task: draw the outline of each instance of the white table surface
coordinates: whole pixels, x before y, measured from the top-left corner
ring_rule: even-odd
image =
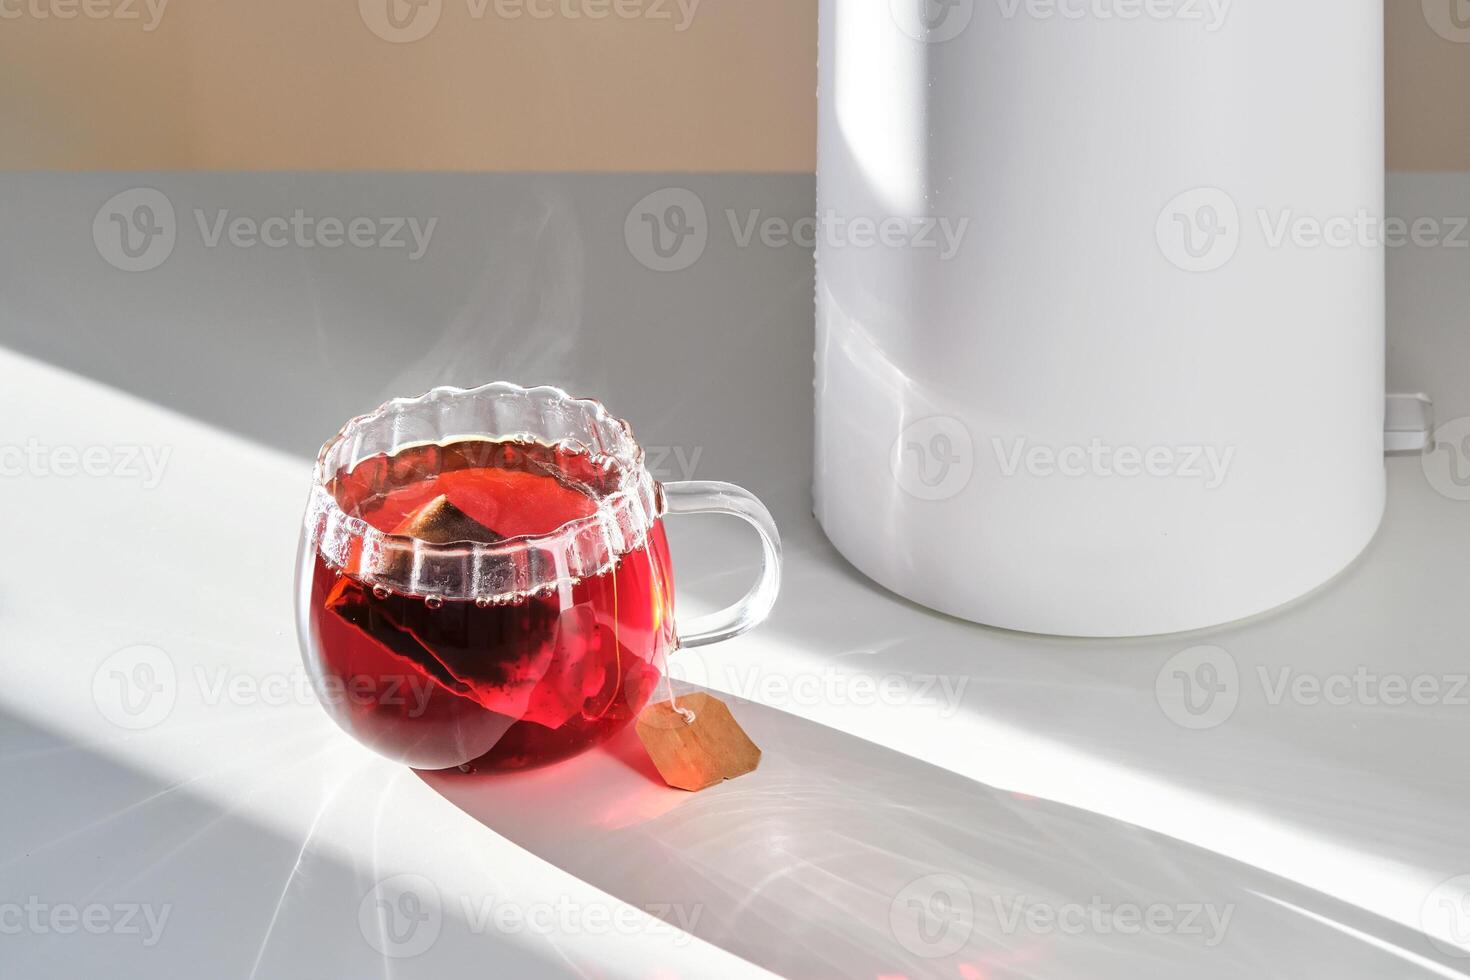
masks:
[[[697,267],[673,278],[638,269],[621,245],[622,216],[644,192],[673,183],[695,187],[716,217],[727,204],[799,212],[811,202],[809,177],[493,179],[462,207],[464,179],[155,176],[179,206],[192,197],[238,208],[304,200],[317,207],[441,207],[451,246],[408,274],[379,259],[179,250],[161,270],[129,276],[102,265],[89,240],[95,208],[136,176],[6,177],[7,233],[0,255],[0,445],[154,450],[169,453],[161,478],[24,473],[4,477],[9,561],[0,564],[0,622],[6,678],[0,701],[0,976],[437,977],[1135,977],[1470,977],[1467,737],[1470,719],[1466,633],[1470,505],[1441,492],[1447,460],[1392,459],[1385,526],[1364,557],[1337,580],[1286,610],[1200,635],[1106,642],[1031,637],[977,627],[921,610],[867,582],[832,552],[807,511],[810,433],[810,254],[739,247],[715,236]],[[786,540],[786,589],[770,623],[737,641],[680,655],[679,677],[725,692],[765,755],[758,772],[694,796],[663,788],[629,736],[559,767],[510,777],[423,776],[376,758],[339,732],[304,691],[292,620],[290,576],[312,442],[385,395],[493,375],[571,383],[633,419],[645,444],[668,449],[665,478],[733,479],[770,501]],[[1392,255],[1391,384],[1436,395],[1442,420],[1470,414],[1469,251],[1416,249]],[[737,529],[689,518],[673,528],[681,609],[697,612],[738,592],[756,552]],[[1202,730],[1181,726],[1171,658],[1204,644],[1220,649],[1239,673],[1230,716]],[[1350,678],[1358,672],[1438,684],[1434,703],[1391,704],[1358,693],[1335,705],[1272,692],[1279,677]],[[1394,214],[1464,214],[1470,177],[1398,178]],[[380,898],[403,914],[400,934],[374,926]],[[410,310],[425,324],[400,340]],[[1129,909],[1162,917],[1137,928]],[[534,341],[505,330],[532,321]]]

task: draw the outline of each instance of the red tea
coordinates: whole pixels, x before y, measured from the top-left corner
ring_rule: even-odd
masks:
[[[310,590],[310,640],[317,657],[312,672],[323,702],[347,731],[382,753],[430,769],[469,764],[477,768],[512,769],[541,765],[565,758],[607,738],[637,716],[652,692],[674,637],[669,555],[661,523],[655,522],[642,541],[597,575],[561,579],[550,593],[484,599],[402,595],[368,585],[316,555]],[[411,534],[432,543],[545,535],[594,512],[623,477],[609,459],[533,442],[470,440],[440,445],[423,445],[365,459],[327,486],[341,510],[387,534]]]

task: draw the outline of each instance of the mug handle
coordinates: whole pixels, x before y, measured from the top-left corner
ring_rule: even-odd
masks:
[[[733,484],[709,481],[689,481],[662,485],[665,514],[719,514],[737,517],[747,522],[759,533],[762,547],[762,567],[760,577],[743,598],[723,610],[694,618],[684,630],[677,627],[679,647],[688,648],[712,644],[743,634],[766,619],[774,605],[780,587],[781,573],[781,550],[778,530],[768,509],[750,492]]]

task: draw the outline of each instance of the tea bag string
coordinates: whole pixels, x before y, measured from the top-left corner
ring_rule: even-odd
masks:
[[[671,709],[685,720],[686,725],[692,725],[696,719],[696,713],[692,710],[678,704],[672,684],[668,663],[670,652],[666,644],[663,654],[663,678],[668,695]],[[660,608],[664,608],[664,602],[663,593],[666,586],[661,577],[655,574],[653,578],[654,587],[658,590],[658,596]],[[676,633],[671,644],[675,650],[679,649]],[[616,604],[616,579],[614,579],[614,601]]]
[[[667,667],[667,654],[665,654],[665,662],[664,679],[669,698],[671,708],[684,719],[685,723],[692,725],[695,721],[697,716],[693,710],[678,704]]]

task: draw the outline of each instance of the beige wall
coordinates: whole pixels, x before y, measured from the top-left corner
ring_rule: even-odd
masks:
[[[1391,169],[1419,171],[1470,171],[1470,111],[1465,100],[1470,94],[1470,32],[1460,32],[1455,42],[1431,30],[1425,9],[1434,5],[1468,7],[1462,0],[1387,0],[1386,34],[1387,40],[1388,162]]]
[[[600,0],[641,17],[510,19],[496,15],[497,3],[522,11],[525,0],[487,0],[482,19],[470,15],[472,0],[425,0],[424,16],[440,15],[427,37],[401,44],[382,39],[370,28],[384,0],[356,0],[0,0],[0,11],[22,15],[0,19],[0,169],[280,169],[705,170],[806,171],[813,167],[816,0]],[[1470,44],[1448,41],[1429,26],[1421,0],[1388,0],[1390,167],[1417,170],[1470,170],[1470,114],[1462,106],[1470,86]],[[89,19],[83,11],[137,14]],[[578,9],[593,10],[599,0],[575,0]],[[164,2],[154,30],[145,29]]]

